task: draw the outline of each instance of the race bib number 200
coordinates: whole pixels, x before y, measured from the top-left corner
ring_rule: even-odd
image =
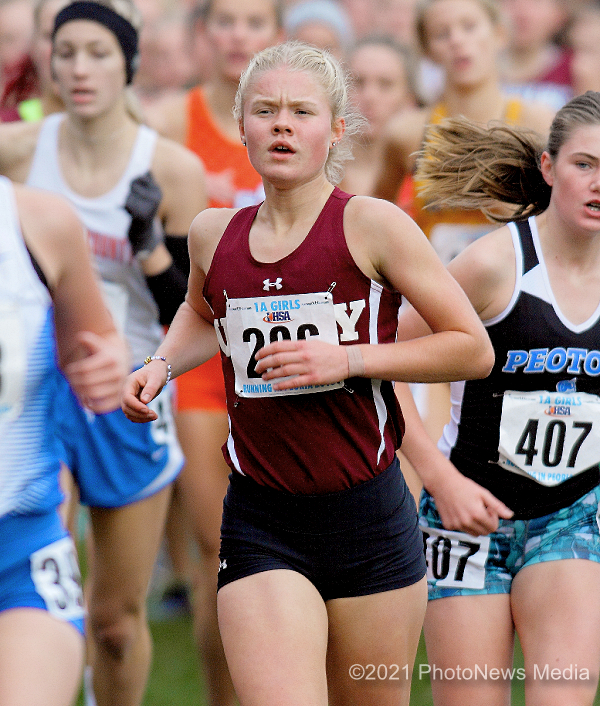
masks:
[[[343,387],[343,381],[319,386],[304,386],[282,391],[274,390],[272,385],[279,380],[264,381],[255,370],[257,352],[266,345],[281,340],[304,340],[313,338],[335,345],[339,344],[337,326],[331,292],[235,299],[227,299],[226,323],[227,333],[235,376],[235,391],[241,397],[269,397],[293,394],[302,394],[326,391]]]

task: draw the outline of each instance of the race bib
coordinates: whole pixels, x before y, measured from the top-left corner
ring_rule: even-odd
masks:
[[[339,345],[337,328],[331,292],[320,293],[235,299],[227,299],[226,329],[235,376],[235,392],[241,397],[266,397],[321,392],[343,387],[343,381],[329,384],[304,386],[287,390],[273,390],[273,384],[286,378],[264,381],[255,371],[257,352],[266,345],[281,340],[302,340],[313,338],[335,345]]]
[[[31,576],[37,591],[44,600],[50,613],[65,620],[72,620],[84,617],[84,605],[80,573],[74,544],[70,537],[65,537],[33,553],[30,558]]]
[[[531,392],[505,391],[503,398],[499,448],[499,465],[508,470],[530,477],[545,486],[554,486],[600,463],[600,396],[577,392],[568,393],[539,391]]]
[[[427,569],[427,581],[438,587],[476,589],[483,589],[485,584],[485,563],[488,555],[490,542],[489,536],[474,537],[465,533],[427,527],[421,527],[424,541]]]
[[[150,423],[150,430],[153,441],[159,446],[170,446],[178,444],[176,430],[173,416],[170,391],[166,386],[153,400],[148,403],[148,407],[157,414],[157,418]]]
[[[17,417],[22,410],[27,358],[24,348],[24,341],[21,318],[17,307],[9,305],[0,305],[0,423],[9,421]]]

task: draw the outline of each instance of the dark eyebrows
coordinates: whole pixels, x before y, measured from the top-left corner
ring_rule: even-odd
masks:
[[[592,161],[599,161],[599,157],[583,152],[577,152],[572,154],[572,158],[575,159],[586,159]]]

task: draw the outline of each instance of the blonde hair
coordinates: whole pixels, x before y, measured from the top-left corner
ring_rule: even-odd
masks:
[[[543,144],[541,136],[533,131],[499,124],[485,127],[462,118],[447,119],[428,129],[423,147],[418,154],[416,179],[422,183],[418,191],[430,207],[443,207],[481,210],[492,220],[503,222],[541,214],[550,204],[551,188],[543,178],[540,166],[541,155],[545,150],[552,160],[556,159],[562,147],[577,128],[600,125],[600,93],[589,91],[570,101],[557,112],[552,123],[547,145]],[[511,216],[501,215],[495,210],[500,202],[514,206]]]
[[[419,47],[423,54],[428,54],[427,18],[426,16],[428,11],[438,0],[421,0],[417,3],[415,22],[415,29]],[[477,4],[485,11],[494,27],[501,25],[504,21],[497,0],[471,0]]]
[[[362,128],[364,121],[358,112],[351,106],[348,94],[349,80],[348,76],[339,63],[329,52],[298,41],[289,41],[268,48],[255,55],[241,76],[235,99],[233,111],[237,121],[243,122],[244,99],[252,84],[261,73],[282,67],[286,67],[293,71],[303,71],[312,74],[322,87],[329,101],[332,115],[332,125],[339,119],[345,120],[345,132],[338,144],[330,150],[325,166],[325,177],[333,184],[338,184],[343,175],[343,164],[352,157],[351,140]]]

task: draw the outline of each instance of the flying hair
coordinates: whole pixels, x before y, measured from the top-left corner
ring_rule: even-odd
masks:
[[[430,207],[443,207],[461,209],[479,209],[493,221],[504,222],[541,214],[550,204],[551,187],[544,180],[540,167],[542,153],[546,151],[552,160],[556,159],[560,150],[577,128],[600,125],[600,92],[587,91],[571,100],[556,113],[551,126],[547,146],[543,144],[541,136],[534,131],[498,123],[483,126],[463,118],[449,118],[428,128],[422,148],[417,154],[417,168],[416,177],[419,193]],[[510,217],[497,210],[500,202],[515,207]]]
[[[419,184],[418,191],[429,208],[445,207],[454,209],[481,210],[491,221],[504,222],[542,213],[549,204],[550,188],[543,179],[540,169],[540,160],[544,147],[540,136],[535,131],[514,128],[501,124],[486,127],[463,118],[449,118],[428,128],[423,147],[417,154],[417,167],[416,180]],[[510,216],[498,213],[498,202],[516,207]]]

